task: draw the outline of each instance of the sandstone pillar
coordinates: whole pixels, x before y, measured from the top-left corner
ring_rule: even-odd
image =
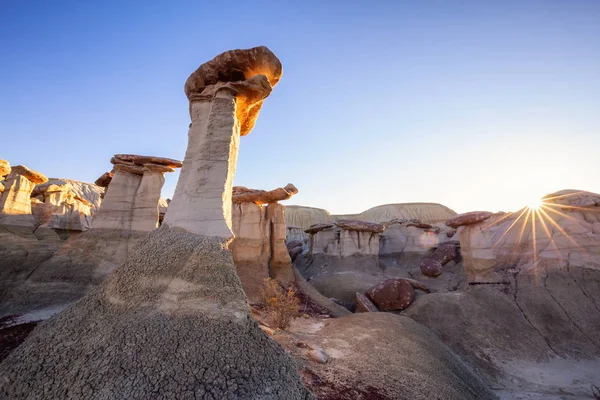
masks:
[[[45,176],[35,171],[29,170],[27,167],[19,165],[12,168],[4,183],[4,190],[0,198],[0,224],[23,226],[34,226],[34,220],[31,210],[31,195],[36,183],[43,183],[49,180]]]
[[[130,230],[133,216],[132,213],[136,194],[142,179],[141,175],[121,170],[116,170],[113,178],[106,192],[102,203],[100,209],[94,219],[92,229],[107,229]]]
[[[161,190],[165,180],[163,172],[149,169],[145,170],[135,196],[133,206],[133,210],[131,230],[140,231],[150,231],[157,228],[159,217],[158,202],[159,204]]]
[[[113,171],[102,176],[111,178],[102,180],[108,185],[101,207],[94,220],[92,229],[111,229],[141,231],[151,231],[157,228],[159,219],[159,203],[161,190],[164,183],[164,174],[182,166],[180,161],[167,158],[126,154],[117,154],[110,160],[114,165]]]
[[[199,67],[187,80],[185,89],[190,105],[191,124],[188,135],[188,146],[173,200],[170,204],[163,223],[172,227],[179,227],[195,234],[228,238],[233,237],[231,216],[232,186],[239,146],[239,137],[248,134],[252,129],[263,102],[280,78],[282,69],[279,61],[265,46],[247,50],[236,50],[224,53]]]

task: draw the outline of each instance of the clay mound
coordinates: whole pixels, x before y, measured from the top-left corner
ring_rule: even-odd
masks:
[[[330,320],[309,341],[323,348],[329,359],[326,367],[317,368],[317,373],[327,382],[315,388],[322,398],[365,398],[417,400],[426,399],[455,399],[466,400],[473,399],[484,400],[497,398],[489,390],[483,380],[449,349],[428,329],[408,318],[387,313],[360,313]],[[377,393],[378,397],[334,397],[326,387],[330,386],[335,393]]]
[[[289,206],[285,206],[285,220],[287,227],[292,226],[301,228],[303,231],[309,228],[310,226],[321,223],[328,224],[335,222],[334,218],[327,210],[318,208],[291,205]]]
[[[205,398],[307,399],[312,397],[296,374],[295,365],[280,347],[266,336],[252,319],[229,251],[225,250],[226,241],[219,238],[194,235],[181,230],[162,227],[148,235],[147,240],[132,251],[125,263],[114,272],[105,283],[62,313],[39,325],[22,345],[10,354],[0,366],[0,397],[14,399],[37,398],[137,399],[164,398],[172,399]]]
[[[423,222],[432,223],[443,222],[457,213],[443,205],[435,203],[399,203],[397,204],[390,204],[377,206],[369,209],[359,214],[347,215],[334,215],[334,219],[354,219],[374,223],[381,223],[397,219],[417,219]]]

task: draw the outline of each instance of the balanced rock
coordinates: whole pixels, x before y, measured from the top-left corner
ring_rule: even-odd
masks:
[[[493,213],[485,211],[472,211],[474,212],[469,212],[457,215],[452,218],[447,220],[445,224],[450,227],[455,228],[466,225],[473,224],[478,222],[483,221],[491,217]]]
[[[378,284],[370,288],[365,294],[377,307],[380,311],[387,311],[404,310],[411,304],[415,297],[413,286],[407,281],[403,279],[392,278]]]
[[[264,204],[275,203],[279,201],[290,199],[293,195],[298,193],[298,189],[291,183],[282,188],[279,188],[269,191],[250,189],[240,186],[233,187],[232,192],[232,199],[233,203],[252,202],[259,205]]]
[[[35,221],[32,215],[31,202],[30,198],[36,183],[45,183],[48,179],[42,174],[32,170],[24,166],[19,165],[13,167],[3,183],[4,189],[0,197],[0,223],[7,225],[19,226],[29,228],[33,228]]]
[[[232,201],[232,184],[238,152],[240,136],[247,135],[253,127],[264,100],[271,92],[274,85],[278,82],[282,72],[281,64],[275,55],[266,47],[262,46],[251,49],[227,51],[201,66],[191,74],[184,87],[190,104],[191,123],[188,136],[188,146],[173,200],[168,209],[163,222],[169,226],[179,227],[193,233],[228,238],[232,237],[231,215]]]
[[[104,174],[98,181],[108,186],[102,205],[93,223],[92,229],[112,229],[130,231],[150,231],[156,228],[159,223],[160,213],[158,208],[161,190],[164,183],[164,173],[174,171],[171,166],[181,165],[180,161],[152,156],[124,155],[117,154],[110,160],[114,165],[113,172]]]
[[[442,265],[439,261],[432,259],[424,259],[421,263],[420,267],[423,274],[430,277],[436,277],[442,274]]]
[[[181,161],[173,159],[161,157],[152,156],[148,156],[128,154],[116,154],[111,162],[115,163],[122,162],[127,162],[143,166],[147,164],[151,164],[160,165],[172,168],[180,168],[184,165]],[[172,171],[163,171],[166,172],[174,172]],[[113,162],[114,159],[117,162]]]
[[[245,136],[252,130],[265,98],[269,95],[272,89],[279,81],[282,75],[282,65],[278,58],[265,46],[260,46],[255,48],[240,50],[240,49],[228,51],[203,64],[190,75],[185,85],[185,92],[191,104],[206,97],[212,97],[220,90],[226,89],[236,97],[238,105],[235,109],[236,117],[241,124],[240,135]]]

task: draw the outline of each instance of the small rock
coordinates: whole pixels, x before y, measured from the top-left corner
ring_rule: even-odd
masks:
[[[415,297],[413,286],[407,280],[398,278],[391,278],[372,287],[365,293],[366,297],[370,299],[377,307],[381,311],[386,311],[403,310],[411,304]]]
[[[422,273],[427,276],[432,277],[436,277],[442,274],[442,266],[440,262],[436,260],[432,259],[426,259],[421,262],[420,268]]]
[[[457,248],[454,244],[450,243],[443,243],[435,250],[430,258],[439,262],[443,266],[457,257],[458,253]]]
[[[327,355],[325,353],[322,349],[316,347],[311,350],[310,350],[308,354],[309,356],[312,360],[317,362],[323,364],[327,363],[328,359]]]
[[[356,311],[357,313],[364,312],[379,312],[379,311],[375,305],[368,298],[362,294],[358,292],[356,294],[356,298],[357,302]]]

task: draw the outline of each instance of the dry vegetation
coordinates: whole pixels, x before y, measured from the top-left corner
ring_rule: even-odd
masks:
[[[291,284],[288,288],[283,287],[279,282],[270,278],[266,278],[263,287],[263,300],[265,307],[266,318],[269,325],[275,328],[282,329],[288,328],[292,320],[299,316],[299,306],[300,302],[295,289]]]

